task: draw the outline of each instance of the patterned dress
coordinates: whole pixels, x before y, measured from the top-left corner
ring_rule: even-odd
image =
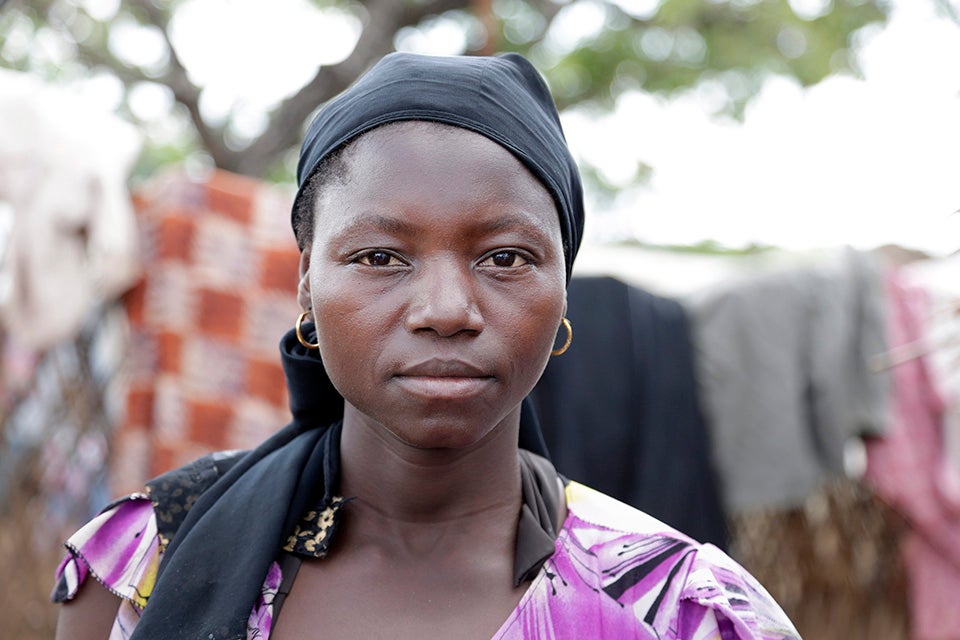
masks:
[[[772,640],[800,638],[798,633],[771,596],[741,567],[713,545],[701,545],[648,515],[573,481],[566,486],[567,517],[555,542],[555,551],[529,585],[519,604],[494,636],[495,640],[613,638],[653,640]],[[146,494],[135,494],[114,504],[72,536],[66,544],[69,552],[59,567],[54,600],[63,602],[75,596],[81,584],[91,575],[122,600],[109,640],[129,639],[152,592],[164,546],[159,537],[152,503]],[[273,623],[273,601],[282,579],[280,566],[274,561],[264,579],[261,594],[248,619],[247,639],[268,640]]]

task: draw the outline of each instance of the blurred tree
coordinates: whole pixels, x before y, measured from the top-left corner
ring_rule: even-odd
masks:
[[[203,107],[208,88],[196,80],[180,49],[185,44],[176,38],[178,14],[209,0],[8,0],[0,13],[0,65],[67,81],[94,77],[116,88],[118,107],[135,120],[144,118],[131,104],[136,92],[167,96],[168,109],[151,126],[166,133],[149,138],[146,169],[202,152],[218,167],[256,177],[289,178],[292,153],[315,106],[339,92],[375,60],[394,49],[435,51],[440,34],[459,33],[446,53],[481,53],[512,50],[528,54],[548,78],[560,106],[587,105],[609,109],[622,92],[635,89],[668,94],[709,82],[724,98],[723,112],[737,116],[769,74],[786,74],[809,86],[836,72],[856,72],[855,33],[866,25],[884,23],[887,12],[884,0],[416,0],[301,0],[302,4],[330,20],[348,18],[358,25],[354,47],[342,60],[314,68],[313,75],[301,88],[267,106],[252,128],[240,100],[218,115]],[[231,0],[222,0],[224,15],[205,31],[206,47],[214,50],[230,25]],[[279,69],[289,61],[259,44],[264,63]],[[257,46],[257,33],[249,33],[249,46]],[[262,11],[278,11],[271,2]]]
[[[941,14],[945,16],[959,26],[960,26],[960,4],[956,4],[953,0],[935,0],[936,5]]]

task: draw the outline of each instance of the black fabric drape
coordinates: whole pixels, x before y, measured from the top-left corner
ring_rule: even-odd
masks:
[[[697,391],[688,315],[679,301],[655,295],[610,277],[575,277],[568,287],[568,316],[575,332],[572,347],[562,356],[553,358],[530,398],[538,414],[552,460],[559,472],[642,510],[702,542],[709,542],[726,549],[729,537],[712,460],[708,433]]]

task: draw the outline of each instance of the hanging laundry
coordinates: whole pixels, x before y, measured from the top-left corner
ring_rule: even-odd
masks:
[[[112,300],[132,286],[139,272],[136,225],[126,181],[141,146],[141,136],[132,125],[94,107],[62,88],[53,88],[26,74],[0,69],[0,140],[0,201],[6,202],[7,218],[0,225],[7,233],[0,233],[0,328],[25,348],[41,351],[75,336],[94,307],[102,301]]]
[[[818,257],[815,262],[736,279],[693,294],[685,299],[692,316],[697,369],[726,508],[730,514],[762,508],[799,507],[828,475],[844,473],[844,450],[850,440],[860,434],[884,433],[888,376],[870,371],[870,358],[886,349],[880,268],[871,255],[846,248],[838,253]]]
[[[567,316],[573,325],[573,342],[567,353],[551,359],[531,398],[539,416],[549,451],[557,469],[569,478],[585,483],[634,506],[704,542],[727,547],[728,536],[696,386],[688,318],[680,303],[608,277],[574,277],[569,284]]]
[[[157,176],[136,192],[138,213],[144,234],[144,278],[126,299],[131,331],[131,346],[125,421],[116,435],[112,489],[117,495],[138,490],[147,479],[215,450],[253,447],[290,419],[285,381],[276,345],[293,325],[299,311],[296,299],[299,252],[289,229],[291,193],[249,178],[217,170],[204,180],[192,180],[178,172]]]
[[[946,258],[915,261],[904,266],[901,271],[904,278],[911,286],[924,290],[927,294],[929,309],[924,322],[924,338],[913,346],[919,347],[919,353],[926,356],[932,379],[937,385],[944,400],[943,439],[943,453],[937,488],[946,507],[960,516],[960,253]]]
[[[928,331],[935,307],[929,291],[918,283],[925,280],[918,269],[905,267],[890,272],[886,279],[890,354],[903,353],[904,347],[922,344],[927,346],[909,357],[890,362],[893,384],[889,427],[884,437],[867,440],[867,479],[880,497],[897,509],[912,527],[901,542],[901,551],[908,578],[912,633],[914,640],[954,640],[960,637],[960,610],[955,606],[960,599],[960,518],[951,495],[944,491],[945,437],[944,429],[948,406],[942,382],[932,364],[934,343]]]

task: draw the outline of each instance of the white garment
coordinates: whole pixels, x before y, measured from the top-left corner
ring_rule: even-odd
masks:
[[[93,307],[126,291],[138,277],[137,230],[126,180],[143,143],[137,129],[109,113],[95,109],[74,93],[45,84],[30,75],[0,69],[0,201],[7,203],[6,234],[0,233],[0,324],[13,340],[40,351],[75,335]]]

